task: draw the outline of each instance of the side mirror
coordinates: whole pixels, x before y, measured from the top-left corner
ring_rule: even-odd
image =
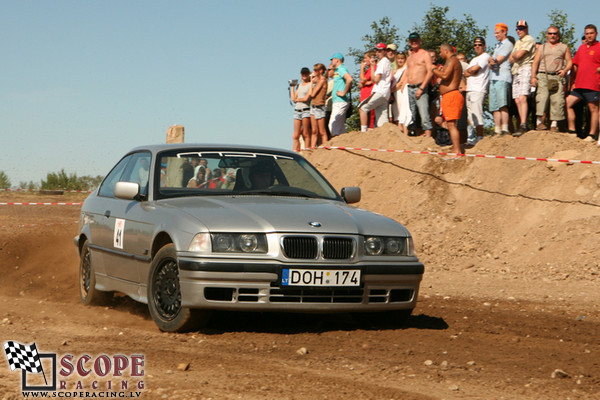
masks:
[[[344,187],[341,191],[341,195],[344,200],[349,204],[356,203],[360,201],[361,199],[361,189],[358,187]]]
[[[117,198],[129,200],[137,200],[140,193],[140,186],[138,183],[130,182],[116,182],[114,189],[114,194]]]

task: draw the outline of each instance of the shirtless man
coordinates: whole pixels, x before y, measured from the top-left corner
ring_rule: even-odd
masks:
[[[460,134],[457,125],[457,120],[460,119],[464,103],[464,98],[458,89],[460,85],[463,74],[461,65],[453,51],[450,45],[445,43],[440,46],[440,56],[446,61],[444,67],[432,67],[431,71],[436,76],[440,78],[440,84],[441,106],[444,119],[446,121],[452,142],[452,152],[458,154],[462,153],[460,145]],[[460,156],[456,155],[452,158],[457,158]]]
[[[428,91],[429,83],[433,75],[432,71],[433,65],[428,51],[421,48],[421,39],[418,33],[414,32],[409,35],[409,44],[412,50],[407,60],[407,67],[401,79],[401,87],[408,83],[410,108],[412,115],[416,117],[417,109],[421,119],[421,124],[425,137],[431,137],[432,127],[429,108],[429,93]]]

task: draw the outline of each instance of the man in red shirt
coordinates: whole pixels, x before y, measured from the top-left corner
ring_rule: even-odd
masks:
[[[598,127],[600,91],[600,44],[597,40],[597,29],[595,25],[590,24],[585,27],[585,42],[578,49],[573,60],[573,68],[572,73],[576,74],[572,90],[566,100],[568,117],[568,125],[569,133],[575,133],[575,113],[573,106],[577,103],[582,100],[586,102],[590,111],[589,132],[589,136],[594,136]]]

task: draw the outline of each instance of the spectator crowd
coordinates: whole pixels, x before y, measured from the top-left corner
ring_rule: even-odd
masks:
[[[489,55],[484,37],[476,37],[473,42],[474,57],[469,61],[450,44],[442,44],[439,49],[423,49],[419,32],[409,34],[407,51],[399,51],[396,44],[378,43],[372,51],[367,51],[361,63],[357,84],[344,63],[344,55],[338,52],[331,56],[328,68],[318,62],[312,69],[302,68],[300,81],[290,81],[290,96],[294,106],[293,149],[299,151],[303,147],[315,147],[345,132],[346,118],[352,115],[351,89],[356,83],[360,91],[358,109],[361,131],[365,132],[389,122],[398,125],[405,135],[434,136],[439,144],[452,144],[454,153],[463,153],[461,136],[466,139],[467,146],[473,146],[484,137],[485,101],[487,96],[487,109],[493,117],[494,135],[519,137],[533,127],[538,130],[564,130],[600,145],[598,137],[600,88],[600,44],[597,40],[597,27],[591,24],[585,26],[580,45],[573,56],[568,46],[561,42],[559,27],[552,25],[547,28],[545,43],[539,43],[530,35],[527,20],[518,20],[515,25],[516,39],[509,35],[509,27],[504,23],[495,24],[494,33],[497,43]],[[438,54],[444,64],[437,64]]]

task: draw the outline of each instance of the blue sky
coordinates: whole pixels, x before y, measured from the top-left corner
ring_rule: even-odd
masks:
[[[497,2],[446,1],[428,2],[391,1],[382,8],[377,2],[355,1],[131,1],[0,1],[0,27],[2,54],[0,69],[0,171],[4,171],[16,187],[21,180],[39,182],[47,173],[61,170],[79,175],[104,175],[125,152],[138,145],[164,142],[168,126],[175,124],[185,125],[187,142],[253,144],[291,148],[292,109],[288,101],[287,80],[298,76],[300,68],[320,62],[327,64],[333,52],[346,53],[349,47],[363,48],[361,37],[370,32],[370,24],[386,16],[406,35],[432,5],[450,6],[449,15],[460,19],[465,12],[471,14],[481,27],[488,27],[487,42],[494,44],[493,25],[501,21],[512,27],[518,19],[526,19],[534,36],[548,25],[547,13],[554,8],[564,10],[580,35],[588,22],[599,25],[600,3],[589,1],[561,1],[527,2],[512,0]],[[357,68],[348,60],[351,72]]]

